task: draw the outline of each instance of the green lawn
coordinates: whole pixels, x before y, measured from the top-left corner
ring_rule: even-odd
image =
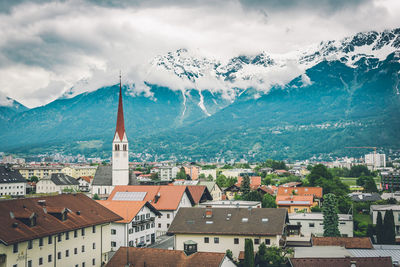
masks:
[[[349,177],[340,177],[341,181],[346,184],[350,186],[355,186],[356,184],[357,178]],[[377,185],[381,184],[380,183],[380,178],[378,177],[374,177],[374,179]]]
[[[360,214],[356,213],[355,215],[354,213],[354,220],[356,220],[360,222],[366,222],[368,224],[372,224],[372,217],[368,214]]]

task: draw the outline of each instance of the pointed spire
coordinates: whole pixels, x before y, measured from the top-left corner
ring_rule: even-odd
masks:
[[[119,139],[122,140],[125,132],[124,119],[123,109],[122,96],[122,90],[121,75],[121,71],[120,74],[120,81],[119,100],[118,109],[117,120],[116,129],[116,133],[118,133]]]

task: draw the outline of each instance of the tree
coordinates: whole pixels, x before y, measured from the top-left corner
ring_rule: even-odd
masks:
[[[93,196],[93,200],[100,200],[100,199],[97,193],[96,192]]]
[[[209,174],[206,179],[208,181],[213,181],[214,179],[212,175],[210,174]]]
[[[293,253],[293,249],[284,249],[280,247],[272,246],[267,248],[266,259],[267,263],[275,266],[279,266],[282,265],[287,264],[288,260],[288,255],[292,254]]]
[[[332,180],[333,178],[332,174],[330,173],[326,167],[322,164],[317,164],[312,168],[311,172],[308,176],[308,180],[310,184],[310,186],[315,186],[317,185],[319,180],[323,179]]]
[[[336,196],[333,194],[328,194],[324,195],[324,200],[322,209],[323,215],[323,225],[324,231],[323,235],[326,237],[338,237],[340,236],[340,232],[338,228],[339,220],[338,216],[338,212]]]
[[[197,177],[201,180],[205,180],[206,178],[205,174],[203,173],[202,173]]]
[[[383,244],[394,244],[396,243],[395,236],[395,228],[393,212],[392,210],[387,210],[385,213],[383,225]]]
[[[260,192],[259,192],[255,190],[253,190],[248,193],[243,195],[242,198],[243,200],[250,201],[259,201],[261,202],[263,198],[263,197]]]
[[[252,239],[247,239],[246,237],[245,242],[245,246],[244,265],[242,266],[247,267],[254,267],[254,254],[253,243]]]
[[[29,180],[31,182],[35,182],[36,184],[39,180],[37,176],[31,176]]]
[[[233,254],[231,250],[229,249],[227,249],[226,252],[226,256],[231,260],[233,260]]]
[[[349,177],[354,177],[367,176],[371,176],[371,172],[368,170],[367,166],[363,165],[355,165],[353,166],[352,166],[349,173]]]
[[[365,192],[378,192],[375,181],[374,180],[372,176],[361,176],[357,179],[356,184],[363,187]]]
[[[268,262],[267,261],[267,248],[264,242],[260,244],[258,251],[256,254],[255,261],[255,265],[260,267],[267,266]]]
[[[150,178],[153,180],[158,180],[159,178],[159,174],[156,172],[155,172],[151,174]]]
[[[245,175],[242,179],[241,185],[240,189],[243,194],[247,194],[250,190],[250,177],[247,175]]]
[[[275,199],[275,197],[269,194],[264,194],[263,198],[262,199],[262,207],[265,208],[275,208],[277,207]]]
[[[227,178],[223,175],[221,174],[220,176],[219,174],[216,180],[217,185],[221,188],[224,187],[225,187],[226,180]]]
[[[181,167],[179,172],[177,173],[176,178],[176,179],[185,180],[186,180],[186,176],[187,178],[186,173],[184,167]]]

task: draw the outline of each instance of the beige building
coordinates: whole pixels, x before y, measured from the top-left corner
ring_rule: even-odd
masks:
[[[61,172],[70,176],[76,179],[83,176],[90,176],[94,177],[95,174],[97,169],[97,166],[67,166],[69,167],[64,167],[61,171]]]
[[[221,189],[215,182],[211,181],[201,181],[197,184],[200,185],[205,185],[210,193],[212,197],[213,200],[220,200],[222,199],[222,195],[223,193]]]
[[[72,267],[100,266],[108,261],[108,254],[111,250],[110,234],[111,228],[111,222],[123,219],[114,213],[82,194],[65,194],[57,196],[0,201],[0,241],[0,267],[30,267],[39,266],[50,267],[59,266]]]
[[[18,170],[25,179],[29,179],[30,177],[35,176],[39,178],[39,179],[43,179],[45,177],[54,173],[60,173],[63,167],[61,166],[27,166],[23,167],[17,167],[14,169]]]
[[[286,225],[289,221],[286,209],[267,209],[259,208],[255,209],[231,208],[181,208],[168,231],[168,233],[174,235],[174,248],[177,250],[184,250],[184,245],[189,242],[197,247],[197,250],[203,252],[226,252],[227,248],[231,250],[234,258],[238,258],[240,252],[244,250],[245,239],[252,239],[254,243],[254,251],[257,251],[260,244],[264,243],[268,246],[279,246],[284,241],[286,234]]]
[[[36,187],[36,193],[61,193],[66,191],[71,192],[75,192],[79,191],[79,185],[80,185],[78,180],[63,173],[55,173],[51,175],[44,178],[37,182]]]

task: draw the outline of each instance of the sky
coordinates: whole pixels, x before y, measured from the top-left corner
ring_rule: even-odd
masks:
[[[339,39],[363,31],[391,29],[399,27],[400,1],[396,0],[225,0],[220,1],[202,0],[138,0],[134,1],[112,0],[66,0],[58,1],[36,0],[1,0],[0,5],[0,105],[9,105],[8,96],[31,108],[46,104],[60,97],[71,88],[77,88],[78,92],[95,90],[103,86],[117,84],[120,69],[123,74],[123,82],[135,82],[146,78],[144,67],[157,56],[182,48],[194,51],[208,57],[224,60],[240,54],[255,54],[263,51],[274,54],[283,54],[298,50],[321,41]]]

